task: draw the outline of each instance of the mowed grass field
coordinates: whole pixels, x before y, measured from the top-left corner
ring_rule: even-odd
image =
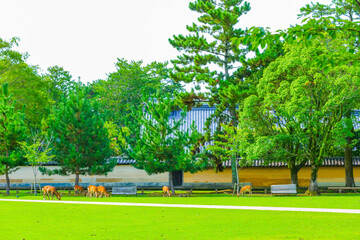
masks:
[[[57,203],[55,199],[53,203],[7,202],[0,202],[1,209],[0,228],[0,239],[142,239],[299,239],[360,239],[360,214],[326,213],[294,212],[275,211],[203,209],[121,206],[86,205]],[[317,197],[287,196],[258,196],[238,198],[222,194],[214,195],[194,194],[193,197],[187,198],[174,197],[170,198],[164,198],[159,196],[115,197],[104,199],[91,199],[83,197],[63,196],[62,201],[99,201],[114,202],[191,204],[220,205],[292,207],[339,208],[360,209],[360,194],[330,195],[325,195]],[[36,197],[21,193],[17,195],[21,199],[42,199],[42,195]],[[14,193],[10,197],[0,196],[2,198],[16,198]]]

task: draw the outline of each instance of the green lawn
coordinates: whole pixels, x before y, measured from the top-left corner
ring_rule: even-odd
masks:
[[[61,204],[10,202],[0,202],[3,218],[0,218],[0,239],[346,239],[360,239],[359,225],[360,221],[360,215],[355,214],[314,213],[296,212],[287,212],[202,209],[163,208],[141,207],[105,206]]]
[[[107,206],[46,203],[0,202],[1,211],[0,226],[0,239],[24,239],[28,240],[37,239],[298,239],[360,239],[360,214],[355,214],[293,212],[242,210],[196,209],[149,207]],[[239,198],[221,194],[217,195],[195,195],[190,198],[170,198],[141,196],[133,197],[114,197],[107,199],[90,199],[94,201],[163,203],[200,204],[233,205],[266,206],[315,207],[360,209],[360,195],[347,194],[343,195],[312,197],[262,197],[258,196]],[[62,200],[75,200],[90,201],[89,198],[82,197],[64,196]],[[41,196],[31,197],[24,193],[19,193],[19,199],[42,199]],[[14,198],[15,193],[11,197],[0,196],[2,198]]]

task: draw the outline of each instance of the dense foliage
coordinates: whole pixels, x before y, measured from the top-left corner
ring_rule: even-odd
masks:
[[[104,126],[104,121],[103,117],[99,112],[99,104],[95,101],[88,99],[87,96],[88,89],[79,83],[75,86],[74,90],[71,90],[68,97],[64,97],[56,108],[53,108],[52,114],[49,119],[49,133],[53,135],[54,140],[53,147],[53,151],[56,156],[55,160],[61,169],[49,170],[44,171],[49,174],[58,174],[63,175],[76,174],[75,185],[79,185],[79,174],[106,174],[114,169],[115,161],[107,159],[111,156],[110,141],[108,131]]]
[[[14,50],[18,43],[18,39],[12,39],[8,42],[3,40],[0,38],[0,84],[9,83],[9,89],[15,98],[19,103],[16,108],[17,110],[21,110],[24,104],[26,106],[25,110],[26,118],[25,120],[29,128],[39,128],[41,125],[41,120],[47,117],[50,111],[52,105],[52,101],[48,92],[48,81],[40,76],[38,67],[27,64],[26,60],[29,55],[20,53]]]
[[[178,35],[169,40],[170,44],[182,53],[177,59],[172,61],[174,65],[174,70],[171,74],[171,78],[178,82],[194,83],[200,89],[200,84],[204,84],[209,92],[205,95],[210,105],[216,105],[216,111],[213,117],[218,124],[219,128],[213,139],[217,134],[221,134],[221,123],[230,123],[234,126],[237,126],[236,108],[239,103],[244,97],[249,87],[247,82],[243,79],[234,74],[244,60],[248,51],[246,47],[239,47],[231,41],[234,38],[240,38],[246,35],[246,31],[237,27],[240,17],[250,11],[250,7],[249,3],[242,0],[230,0],[212,1],[198,0],[189,4],[190,10],[199,13],[198,22],[186,27],[189,32],[188,36]],[[236,183],[236,161],[232,157],[232,182]],[[215,158],[214,163],[221,166],[219,159]],[[190,95],[185,95],[187,102],[189,99]],[[212,138],[208,138],[207,141],[212,141]],[[190,107],[193,103],[189,102]]]
[[[26,130],[27,130],[24,119],[24,115],[23,111],[16,110],[16,101],[13,100],[12,95],[8,90],[8,84],[6,83],[2,85],[2,91],[0,97],[0,175],[5,174],[6,178],[6,194],[9,195],[10,185],[9,173],[17,170],[17,168],[21,163],[20,146],[19,142],[20,142],[26,139]]]
[[[172,93],[176,90],[181,90],[180,84],[175,84],[168,78],[169,70],[166,63],[160,63],[154,62],[144,66],[142,61],[130,61],[123,59],[118,59],[115,65],[116,67],[116,71],[108,74],[108,78],[103,80],[98,80],[92,84],[93,97],[97,99],[100,103],[109,120],[120,126],[124,126],[125,122],[134,124],[138,126],[137,120],[131,118],[132,109],[140,106],[143,97],[156,93],[157,89],[162,89],[164,93]]]
[[[169,172],[170,176],[170,184],[172,192],[174,193],[173,180],[173,176],[172,172],[179,170],[193,173],[206,168],[207,164],[206,159],[200,156],[198,147],[199,141],[202,136],[197,130],[195,125],[191,125],[187,130],[182,127],[186,111],[182,111],[180,119],[178,119],[173,115],[176,106],[174,105],[175,101],[169,96],[163,97],[159,92],[148,100],[144,100],[143,107],[136,116],[140,121],[142,127],[141,132],[137,137],[126,137],[130,147],[126,152],[132,159],[136,160],[135,167],[143,169],[149,174],[154,174],[158,173]]]

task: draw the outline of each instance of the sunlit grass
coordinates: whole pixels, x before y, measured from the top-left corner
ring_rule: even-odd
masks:
[[[360,214],[321,213],[239,210],[195,209],[150,207],[111,206],[95,205],[58,204],[54,199],[54,203],[0,202],[1,211],[0,226],[0,239],[97,239],[101,240],[114,239],[244,239],[360,239],[360,233],[359,228]],[[261,197],[245,198],[218,197],[214,198],[208,197],[177,198],[147,197],[112,197],[110,201],[122,201],[129,202],[157,200],[156,202],[187,203],[211,203],[211,199],[217,203],[221,200],[242,203],[256,202],[256,199],[276,199],[277,204],[281,202],[286,206],[290,197],[271,197],[265,198]],[[85,200],[85,197],[64,197],[64,200]],[[292,199],[305,199],[309,203],[310,198],[293,197]],[[346,197],[341,197],[337,201],[344,201]],[[327,201],[325,197],[320,197],[323,201]],[[96,201],[105,201],[105,199],[96,199]]]

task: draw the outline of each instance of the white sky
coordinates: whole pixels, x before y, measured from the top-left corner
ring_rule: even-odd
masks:
[[[144,60],[144,64],[154,61],[166,61],[176,58],[178,52],[167,41],[174,35],[187,33],[185,27],[195,21],[198,16],[188,8],[189,0],[60,0],[0,0],[1,11],[0,16],[0,37],[8,41],[13,36],[20,37],[20,44],[19,51],[30,53],[28,63],[39,66],[44,71],[50,66],[58,65],[63,67],[72,74],[75,80],[80,76],[83,82],[90,82],[97,79],[104,79],[108,73],[113,72],[118,58],[124,58],[128,60]],[[301,7],[312,1],[308,0],[249,0],[252,10],[246,15],[240,18],[240,24],[247,27],[256,26],[270,27],[274,30],[287,28],[292,24],[299,23],[297,16]],[[318,0],[322,3],[329,4],[331,0]]]

